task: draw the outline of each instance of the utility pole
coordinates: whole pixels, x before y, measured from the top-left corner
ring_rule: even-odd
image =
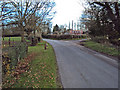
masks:
[[[72,31],[73,29],[73,19],[72,21]]]
[[[74,24],[74,28],[76,31],[76,21]]]
[[[79,30],[79,23],[77,21],[77,30]]]
[[[70,21],[69,23],[69,31],[70,29]]]

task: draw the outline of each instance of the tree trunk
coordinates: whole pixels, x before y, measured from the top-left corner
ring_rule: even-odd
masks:
[[[36,33],[35,32],[36,32],[34,27],[34,38],[36,37]]]
[[[40,41],[44,41],[43,40],[41,33],[40,34]]]
[[[24,28],[22,26],[21,30],[22,28],[21,37],[21,42],[24,42],[25,41],[24,36]]]
[[[40,41],[43,41],[42,37],[41,33],[42,34],[39,28],[38,30]]]

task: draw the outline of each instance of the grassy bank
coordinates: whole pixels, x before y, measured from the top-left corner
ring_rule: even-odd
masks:
[[[113,56],[118,56],[119,53],[120,55],[120,51],[118,54],[118,49],[117,49],[114,47],[105,45],[92,41],[85,41],[87,42],[82,42],[82,43],[84,46],[99,52],[107,54]]]
[[[29,60],[29,62],[28,66],[28,70],[27,70],[23,73],[17,76],[18,77],[13,77],[12,75],[6,78],[7,80],[5,84],[2,86],[4,87],[21,88],[26,88],[30,87],[35,88],[56,88],[61,87],[57,80],[57,71],[56,58],[52,47],[49,43],[47,49],[48,50],[44,50],[44,46],[45,42],[41,42],[43,43],[38,43],[38,45],[36,46],[30,46],[28,50],[28,54],[27,59],[32,59],[31,60]],[[24,62],[24,60],[21,61]]]

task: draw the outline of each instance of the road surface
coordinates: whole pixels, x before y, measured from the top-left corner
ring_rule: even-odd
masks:
[[[91,52],[84,47],[76,44],[74,42],[70,41],[55,40],[43,39],[45,40],[52,45],[55,51],[60,75],[62,84],[64,88],[118,88],[118,70],[116,64],[117,66],[117,61],[105,56],[93,51],[94,52]],[[112,62],[113,64],[113,65],[111,64]]]

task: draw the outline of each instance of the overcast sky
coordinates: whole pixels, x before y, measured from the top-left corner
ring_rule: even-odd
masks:
[[[73,19],[74,21],[77,20],[79,18],[83,10],[83,8],[81,4],[82,2],[79,1],[81,0],[55,0],[56,4],[55,10],[58,12],[56,14],[52,21],[53,23],[53,27],[55,24],[62,25],[67,24],[68,26],[69,22],[70,20],[70,23]]]

